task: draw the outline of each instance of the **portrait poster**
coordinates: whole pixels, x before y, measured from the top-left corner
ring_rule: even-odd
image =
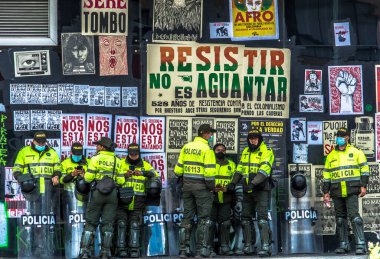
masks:
[[[238,119],[232,118],[215,118],[215,128],[217,131],[214,135],[215,140],[215,144],[218,143],[222,143],[224,144],[226,148],[226,152],[230,154],[237,154],[238,152]]]
[[[305,70],[305,84],[304,93],[307,94],[321,94],[322,90],[322,70],[306,69]]]
[[[89,86],[89,105],[92,106],[104,106],[105,104],[105,87],[103,86]]]
[[[58,85],[56,84],[42,84],[41,87],[41,104],[44,105],[57,105],[58,101]]]
[[[114,143],[116,143],[117,144],[116,151],[127,151],[128,147],[130,143],[134,143],[139,144],[139,119],[138,117],[130,116],[124,116],[116,115],[115,118],[114,139]]]
[[[141,158],[145,160],[151,164],[152,166],[160,176],[162,182],[162,186],[163,188],[167,188],[168,187],[167,174],[167,169],[166,154],[164,153],[141,153]]]
[[[365,232],[374,232],[378,233],[380,229],[380,195],[378,194],[368,194],[358,201],[361,202],[361,212],[362,218],[364,223],[363,226]]]
[[[46,130],[47,127],[46,122],[47,124],[47,111],[45,110],[31,110],[30,116],[31,124],[31,130],[37,131],[35,130]]]
[[[73,104],[76,105],[89,105],[89,98],[90,92],[89,85],[74,85],[74,100]]]
[[[86,133],[86,141],[85,148],[96,148],[95,141],[99,141],[102,137],[106,137],[111,138],[112,126],[112,114],[87,114],[87,121],[86,126],[87,124]]]
[[[371,194],[380,193],[380,167],[379,163],[375,162],[368,162],[369,170],[369,181],[367,185],[367,194]]]
[[[176,164],[177,164],[180,153],[174,152],[175,153],[169,152],[165,154],[167,154],[167,179],[174,179],[178,177],[174,174],[174,169]]]
[[[376,162],[380,162],[380,113],[376,113],[375,116],[375,134],[376,158]]]
[[[208,124],[213,128],[215,129],[215,118],[198,117],[194,117],[193,119],[192,117],[192,134],[191,138],[192,140],[196,137],[198,136],[198,130],[201,124]],[[211,142],[209,142],[210,148],[214,148],[212,147],[216,144],[215,139]]]
[[[342,115],[359,114],[363,114],[363,90],[362,69],[362,65],[355,65],[351,66],[328,66],[329,86],[330,111],[330,115]]]
[[[336,47],[345,46],[349,46],[352,44],[351,43],[350,22],[334,22],[333,25],[334,38],[334,42]]]
[[[299,101],[300,105],[299,110],[301,112],[323,112],[324,110],[324,96],[322,95],[300,95],[299,97]]]
[[[148,44],[147,85],[147,114],[152,115],[180,115],[184,116],[221,114],[230,115],[241,115],[242,77],[242,71],[241,61],[243,58],[243,51],[242,46],[214,44],[216,45],[206,44],[178,45]]]
[[[178,1],[158,0],[154,0],[153,5],[153,29],[152,42],[181,42],[198,41],[202,36],[202,24],[203,4],[203,0],[191,1]]]
[[[323,142],[324,156],[326,156],[332,151],[336,144],[336,133],[339,128],[343,127],[347,128],[348,124],[347,120],[337,120],[335,121],[323,121]]]
[[[31,130],[30,119],[30,110],[17,110],[13,112],[14,124],[14,131],[29,131]]]
[[[15,77],[41,76],[50,75],[50,58],[48,50],[35,50],[33,51],[26,51],[14,52],[14,65]]]
[[[86,36],[79,33],[61,33],[62,55],[62,66],[64,75],[72,75],[91,74],[95,74],[95,66],[94,43],[94,38],[91,36]]]
[[[61,146],[62,150],[70,150],[72,145],[74,142],[78,142],[85,146],[86,142],[86,116],[84,113],[78,114],[62,114],[61,119]]]
[[[278,11],[277,0],[230,0],[230,20],[233,26],[233,36],[232,40],[262,40],[277,39],[279,38]]]
[[[61,129],[61,122],[62,110],[47,110],[46,117],[46,130],[51,131],[60,131]]]
[[[28,103],[26,93],[26,89],[27,85],[25,84],[10,84],[10,104],[26,104]]]
[[[284,173],[286,170],[286,159],[287,155],[285,134],[286,128],[286,124],[283,120],[273,119],[269,120],[261,119],[253,119],[243,118],[240,120],[239,135],[239,153],[240,155],[247,146],[247,138],[249,130],[256,129],[262,132],[263,139],[268,148],[271,148],[274,154],[274,162],[272,166],[272,174],[273,178],[280,179],[284,178]]]
[[[107,1],[101,1],[81,0],[81,22],[82,20],[81,33],[84,35],[115,35],[128,36],[128,13],[129,9],[127,0]]]
[[[307,141],[309,145],[323,145],[323,126],[321,121],[308,121],[307,124]]]
[[[138,92],[137,87],[122,87],[122,107],[138,107]]]
[[[305,141],[307,140],[306,127],[306,118],[292,118],[290,119],[291,133],[291,141]]]
[[[300,143],[294,143],[293,146],[293,163],[297,163],[302,164],[308,163],[308,144]]]
[[[165,152],[165,117],[151,117],[142,116],[140,119],[140,152]]]
[[[166,119],[166,148],[167,152],[180,152],[183,146],[192,140],[192,118],[180,117],[171,117],[167,116]]]
[[[376,87],[376,111],[379,112],[380,112],[380,65],[376,65],[375,68],[375,81]]]
[[[105,107],[120,107],[121,103],[121,98],[120,87],[110,87],[106,86],[105,89]]]
[[[313,193],[313,197],[318,198],[320,198],[324,196],[324,194],[322,190],[323,184],[323,175],[324,165],[312,165],[312,170],[311,179],[312,183],[314,183]]]
[[[20,218],[26,211],[26,201],[21,191],[20,185],[18,183],[14,177],[12,167],[5,167],[5,184],[4,182],[5,188],[5,198],[4,200],[6,204],[7,210],[7,217],[10,218]]]
[[[318,212],[318,219],[315,226],[315,233],[318,235],[335,235],[336,224],[335,215],[334,203],[332,201],[331,204],[331,208],[327,208],[324,203],[323,199],[322,198],[320,199],[315,201],[314,203],[314,207]]]
[[[360,117],[355,117],[355,121],[356,127],[352,129],[351,128],[350,142],[351,144],[360,149],[361,149],[367,158],[375,158],[375,141],[374,118],[371,116],[362,116]]]
[[[231,38],[232,34],[232,26],[230,22],[214,22],[209,24],[210,30],[210,39],[214,39]]]
[[[40,84],[27,84],[26,87],[26,99],[28,104],[40,104],[42,103],[41,99],[42,95],[42,85]]]
[[[259,48],[243,48],[243,78],[240,85],[242,100],[241,117],[250,117],[273,118],[282,119],[289,118],[290,88],[291,53],[289,49]]]
[[[128,75],[128,70],[127,47],[127,38],[124,36],[99,36],[99,58],[100,76]]]
[[[69,84],[63,83],[65,84],[58,84],[58,104],[74,104],[74,96],[75,88],[73,84]]]

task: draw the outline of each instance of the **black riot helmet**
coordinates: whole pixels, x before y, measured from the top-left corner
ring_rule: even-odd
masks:
[[[76,181],[75,184],[75,197],[80,201],[87,201],[89,196],[89,193],[91,189],[90,183],[87,183],[82,176],[78,176]]]
[[[306,194],[307,188],[307,181],[305,176],[304,175],[304,171],[296,171],[298,172],[294,172],[291,178],[290,183],[290,187],[292,195],[296,198],[301,198]]]
[[[26,200],[30,201],[34,201],[38,199],[39,197],[39,189],[32,174],[22,174],[24,175],[20,175],[17,179],[20,185],[21,191],[24,196]]]
[[[156,198],[160,197],[161,192],[162,188],[162,183],[160,178],[151,178],[146,181],[145,186],[146,195],[151,198]]]

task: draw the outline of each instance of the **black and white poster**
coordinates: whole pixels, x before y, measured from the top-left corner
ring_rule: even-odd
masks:
[[[74,85],[74,100],[73,104],[76,105],[89,105],[89,85]]]
[[[323,197],[323,193],[322,189],[323,185],[323,174],[324,166],[322,165],[313,165],[312,168],[312,173],[311,178],[315,188],[313,189],[314,193],[313,192],[313,197]]]
[[[58,84],[58,104],[74,104],[74,90],[75,92],[74,86],[73,84]]]
[[[90,96],[90,106],[104,106],[105,104],[105,87],[103,86],[89,86]]]
[[[191,118],[181,117],[166,117],[166,139],[167,143],[166,144],[167,152],[180,152],[183,146],[190,141],[191,141],[191,136],[192,120]]]
[[[216,127],[217,131],[215,134],[215,143],[223,143],[226,147],[227,154],[228,153],[234,154],[238,153],[238,119],[228,118],[216,118],[215,121],[215,129]]]
[[[105,107],[120,107],[121,103],[121,100],[120,87],[105,87]]]
[[[324,102],[323,95],[300,95],[299,97],[299,101],[300,105],[299,110],[301,112],[323,112],[324,110]]]
[[[31,117],[30,115],[31,121],[31,130],[46,130],[47,126],[47,111],[45,110],[31,110]]]
[[[123,87],[122,90],[122,107],[138,107],[138,94],[137,87]]]
[[[43,76],[50,75],[50,58],[48,50],[37,50],[33,51],[28,51],[14,52],[14,65],[15,77],[39,76]]]
[[[10,84],[10,104],[25,104],[27,103],[26,96],[26,89],[27,85],[25,84]]]
[[[57,105],[58,101],[58,86],[55,84],[44,84],[42,85],[41,100],[43,105]]]
[[[370,171],[369,181],[367,185],[367,193],[369,194],[380,193],[380,182],[379,167],[379,163],[373,162],[368,162],[368,164]]]
[[[63,74],[66,75],[91,74],[95,74],[95,65],[94,44],[94,40],[93,36],[85,36],[80,33],[61,33],[62,55],[62,60]]]
[[[168,152],[167,155],[167,178],[170,179],[176,178],[176,175],[174,173],[174,168],[178,161],[178,159],[180,154],[179,152],[177,153]]]
[[[301,164],[308,163],[308,144],[300,143],[294,143],[293,146],[293,163],[299,163]]]
[[[51,131],[60,131],[61,129],[61,122],[62,110],[47,110],[47,123],[46,130]]]
[[[363,219],[364,225],[364,231],[369,232],[379,232],[380,228],[380,198],[379,194],[370,194],[372,195],[367,195],[360,199],[359,204],[361,200],[361,209],[362,207],[361,214]]]
[[[291,141],[305,141],[307,140],[306,127],[306,118],[292,118],[290,119],[291,131]]]
[[[14,111],[14,130],[17,131],[30,131],[31,127],[30,126],[30,110],[17,110],[19,111]]]
[[[26,99],[28,104],[41,104],[42,102],[41,98],[42,94],[42,85],[40,84],[27,84],[26,87]]]
[[[315,233],[318,235],[334,235],[336,227],[335,214],[334,205],[332,201],[331,204],[331,208],[327,208],[324,203],[323,199],[319,199],[321,200],[316,200],[314,204],[314,208],[318,211],[318,219],[316,223],[315,229]]]

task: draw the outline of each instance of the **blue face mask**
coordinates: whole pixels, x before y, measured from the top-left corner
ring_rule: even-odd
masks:
[[[212,143],[214,139],[214,138],[213,134],[208,140],[208,143]]]
[[[78,162],[81,161],[82,157],[83,156],[72,155],[72,159],[74,162]]]
[[[46,148],[45,144],[44,146],[35,145],[35,149],[40,152],[44,151]]]
[[[346,142],[345,138],[341,137],[337,137],[336,139],[336,143],[338,146],[342,146],[346,144]]]

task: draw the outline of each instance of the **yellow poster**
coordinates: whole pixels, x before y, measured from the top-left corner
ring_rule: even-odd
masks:
[[[233,40],[259,40],[278,39],[279,37],[277,0],[230,0],[230,15],[233,26]]]

